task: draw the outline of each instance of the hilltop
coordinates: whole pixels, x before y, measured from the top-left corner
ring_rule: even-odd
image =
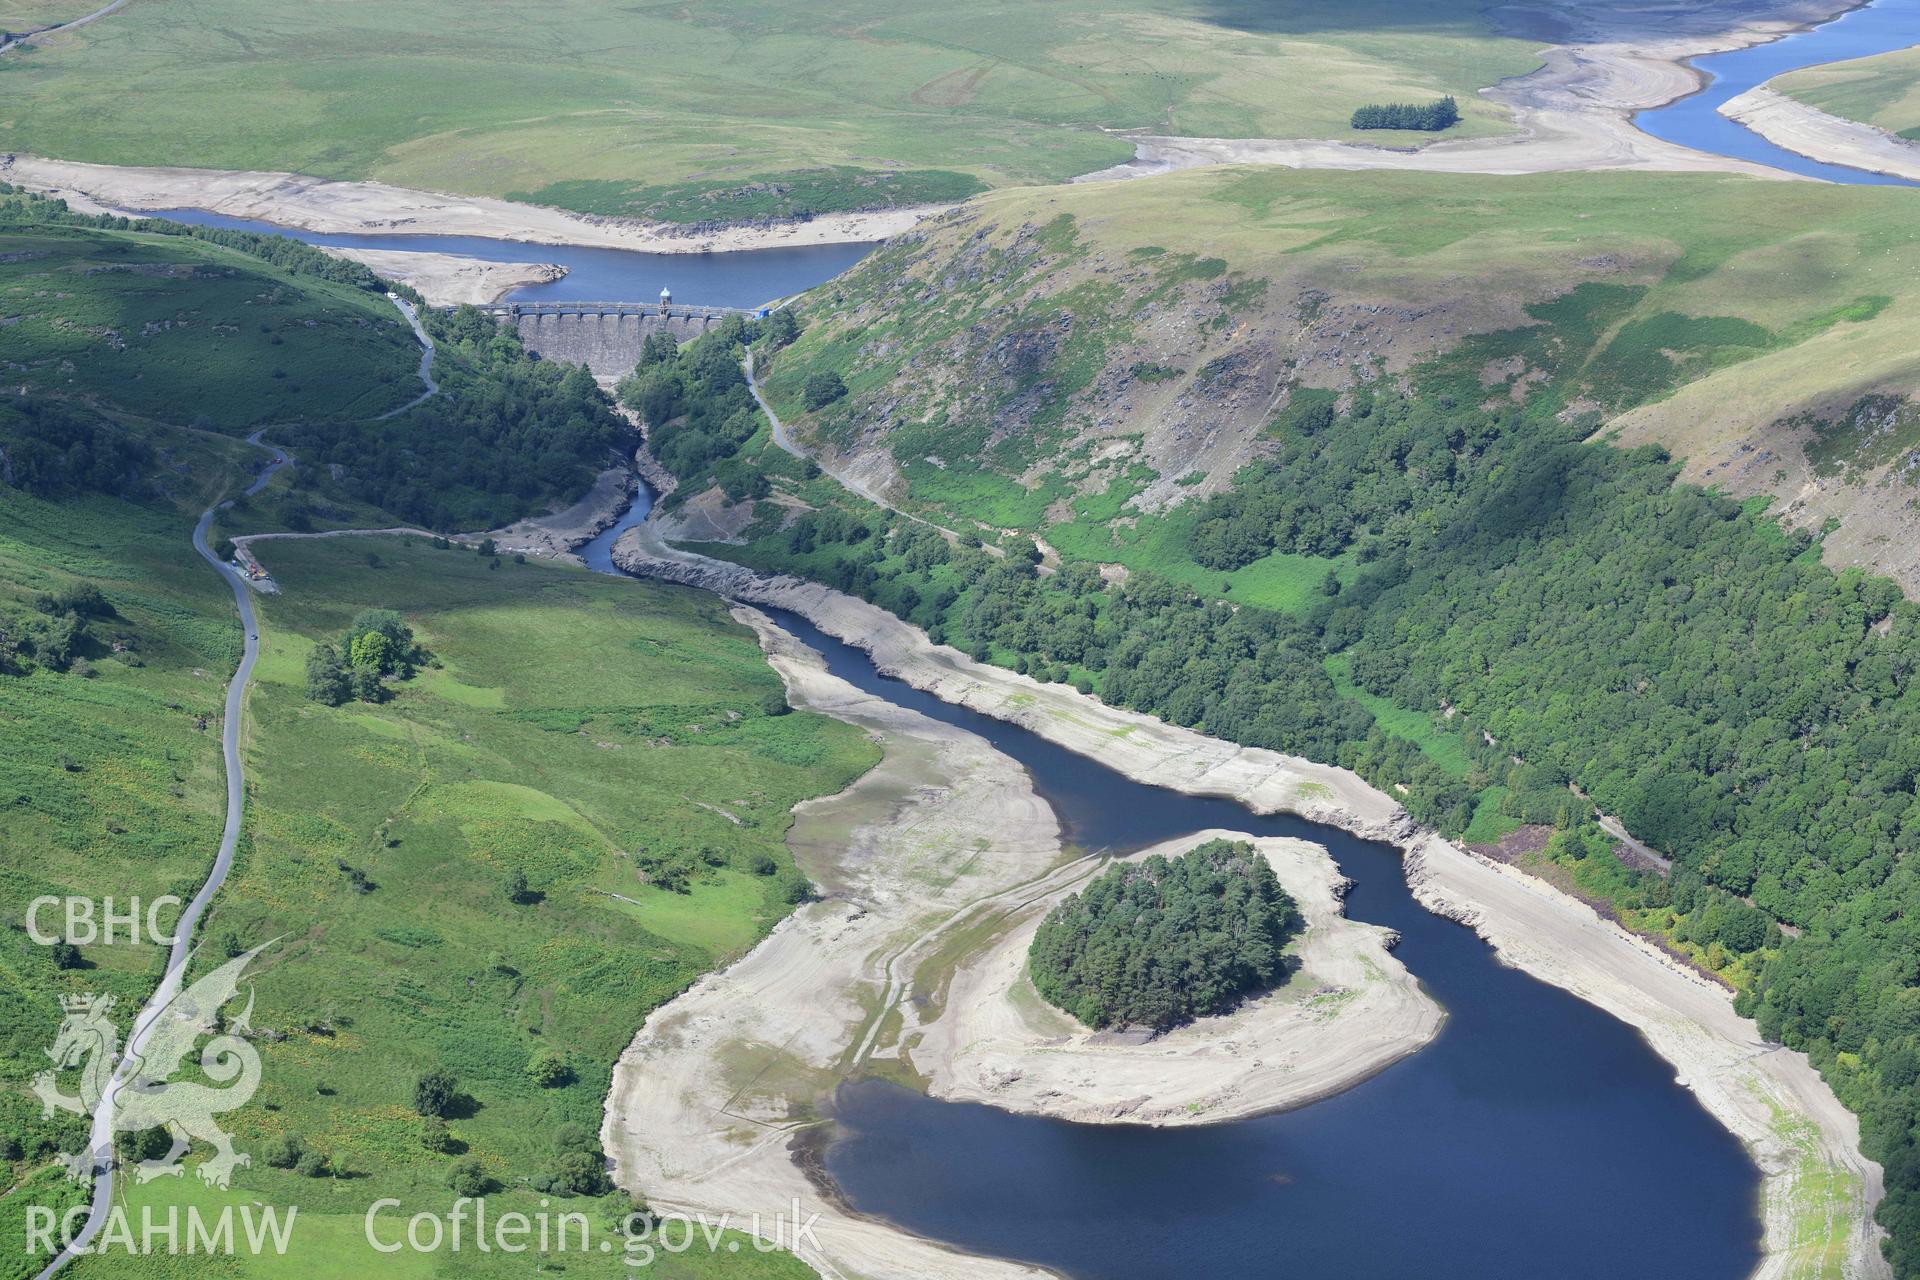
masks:
[[[1920,562],[1900,551],[1915,523],[1904,494],[1907,451],[1920,442],[1906,403],[1919,378],[1920,287],[1901,192],[1701,175],[1544,175],[1510,178],[1240,170],[1200,171],[1116,187],[994,193],[900,240],[815,296],[809,328],[766,379],[773,404],[841,468],[911,509],[1037,532],[1178,511],[1225,489],[1238,469],[1265,452],[1274,415],[1337,408],[1411,376],[1467,382],[1455,393],[1520,406],[1620,444],[1659,444],[1685,460],[1685,476],[1741,497],[1768,496],[1791,525],[1829,532],[1825,554],[1920,583]],[[808,375],[829,369],[844,377],[851,395],[820,413],[808,413],[799,395]]]

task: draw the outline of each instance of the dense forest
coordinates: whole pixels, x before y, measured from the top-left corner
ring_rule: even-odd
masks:
[[[1351,116],[1350,127],[1357,130],[1391,129],[1441,132],[1459,122],[1460,114],[1456,100],[1450,95],[1426,104],[1393,103],[1364,105],[1356,109]]]
[[[1815,538],[1676,480],[1677,468],[1660,449],[1621,450],[1584,440],[1592,425],[1550,393],[1489,405],[1470,369],[1432,368],[1403,388],[1363,386],[1343,400],[1302,392],[1274,417],[1267,454],[1196,514],[1187,551],[1200,564],[1229,571],[1277,552],[1344,558],[1359,569],[1345,584],[1333,573],[1311,605],[1290,614],[1217,600],[1147,571],[1111,583],[1089,562],[1041,573],[1030,539],[1008,539],[997,555],[848,499],[796,519],[756,520],[745,559],[810,576],[879,603],[973,654],[1226,739],[1342,764],[1390,791],[1424,822],[1458,836],[1483,813],[1559,826],[1554,854],[1575,861],[1608,844],[1591,822],[1602,811],[1675,860],[1671,878],[1630,870],[1592,877],[1616,903],[1741,986],[1738,1005],[1770,1036],[1807,1051],[1862,1122],[1866,1148],[1888,1171],[1881,1216],[1900,1275],[1920,1274],[1920,923],[1920,884],[1907,857],[1920,842],[1920,613],[1889,581],[1824,567]],[[1431,714],[1427,730],[1386,732],[1356,694]]]
[[[147,472],[153,462],[153,450],[144,438],[115,426],[86,408],[44,398],[10,398],[0,405],[0,483],[43,498],[57,498],[90,492],[132,497],[148,492]]]
[[[442,392],[398,417],[360,422],[309,422],[288,429],[281,437],[312,466],[340,468],[340,485],[354,497],[437,531],[496,527],[555,504],[573,501],[590,486],[595,475],[638,441],[584,366],[546,362],[525,350],[518,335],[474,307],[451,312],[423,311],[421,316],[436,344],[434,371]]]
[[[1281,887],[1268,861],[1249,843],[1214,839],[1173,860],[1157,854],[1138,862],[1117,862],[1051,911],[1035,935],[1028,957],[1035,988],[1048,1000],[1090,1027],[1137,1026],[1159,1030],[1227,1009],[1245,994],[1270,987],[1282,973],[1281,953],[1296,921],[1295,905]]]
[[[799,333],[797,318],[784,308],[757,322],[734,315],[683,348],[667,333],[650,335],[635,371],[615,388],[620,401],[656,430],[651,439],[651,453],[675,477],[687,478],[709,472],[732,499],[766,496],[766,482],[753,468],[740,464],[734,457],[765,424],[740,367],[745,347],[758,341],[770,352],[790,343]]]

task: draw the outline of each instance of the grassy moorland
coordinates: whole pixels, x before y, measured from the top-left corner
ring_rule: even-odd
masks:
[[[292,273],[231,249],[184,237],[54,225],[0,224],[0,368],[8,382],[35,395],[75,399],[149,418],[184,419],[224,431],[243,431],[268,422],[378,414],[416,395],[418,348],[402,319],[384,298],[332,282]]]
[[[1039,7],[984,0],[964,4],[753,0],[719,9],[654,2],[614,7],[582,1],[315,7],[286,0],[201,0],[190,15],[143,3],[1,68],[8,105],[0,146],[75,160],[281,170],[533,200],[588,212],[696,221],[956,199],[984,186],[1057,181],[1128,158],[1130,147],[1101,130],[1144,129],[1208,136],[1349,137],[1349,113],[1363,103],[1456,96],[1467,113],[1456,135],[1497,133],[1507,124],[1475,91],[1535,66],[1533,44],[1496,35],[1478,7],[1457,3],[1189,0],[1167,7],[1130,0],[1071,0]],[[1369,134],[1371,141],[1416,141],[1426,135]]]
[[[555,1139],[569,1125],[596,1136],[612,1064],[648,1011],[754,943],[787,911],[801,881],[782,840],[795,801],[841,788],[873,761],[873,749],[856,730],[808,713],[790,713],[754,639],[711,597],[546,566],[501,563],[413,539],[273,544],[267,555],[284,593],[267,601],[247,749],[252,811],[242,861],[215,905],[207,937],[283,941],[263,959],[257,986],[265,1081],[252,1106],[232,1118],[242,1148],[261,1153],[289,1134],[328,1162],[325,1177],[254,1163],[227,1197],[176,1186],[133,1192],[132,1203],[262,1201],[301,1209],[288,1256],[245,1264],[235,1274],[349,1274],[387,1263],[361,1239],[360,1218],[376,1197],[402,1199],[398,1216],[451,1206],[450,1170],[477,1160],[491,1184],[490,1212],[536,1211],[543,1196],[529,1185],[563,1161]],[[304,662],[316,643],[336,642],[362,608],[398,607],[432,658],[384,702],[321,706],[307,697]],[[429,1150],[411,1100],[415,1079],[436,1066],[451,1071],[465,1100],[451,1110],[449,1150]],[[656,1264],[662,1275],[805,1275],[791,1259],[701,1252]],[[527,1259],[407,1258],[420,1275],[523,1275]],[[627,1202],[584,1193],[553,1201],[593,1219],[595,1249]],[[98,1272],[174,1275],[179,1262],[116,1260]],[[554,1258],[581,1275],[625,1275],[617,1259]],[[528,1068],[544,1052],[562,1060],[559,1083],[538,1084]]]
[[[1551,871],[1733,986],[1764,1034],[1806,1051],[1863,1122],[1866,1149],[1888,1172],[1882,1219],[1898,1275],[1920,1275],[1920,1030],[1908,978],[1920,956],[1908,919],[1920,918],[1919,754],[1920,611],[1891,580],[1823,563],[1820,528],[1782,526],[1766,509],[1684,481],[1667,449],[1616,445],[1656,436],[1688,450],[1708,409],[1741,414],[1768,449],[1759,488],[1791,469],[1911,495],[1916,249],[1904,192],[1640,175],[1506,180],[1221,172],[1142,182],[1120,192],[1003,193],[878,253],[822,292],[806,328],[783,349],[761,337],[769,394],[804,440],[869,477],[893,471],[892,499],[963,534],[958,544],[846,493],[695,402],[656,422],[653,448],[682,474],[681,504],[754,501],[737,545],[706,543],[708,552],[802,572],[876,601],[973,654],[1214,735],[1349,766],[1444,832],[1493,840],[1524,822],[1551,829]],[[1675,861],[1671,876],[1625,867],[1592,819],[1597,808]],[[720,361],[697,349],[679,358],[679,385],[731,404]],[[660,398],[651,372],[629,389],[637,404]],[[1250,598],[1247,573],[1263,573],[1267,598]]]
[[[1197,586],[1203,570],[1180,552],[1189,500],[1217,491],[1260,446],[1281,393],[1295,415],[1347,387],[1442,355],[1474,383],[1456,394],[1519,400],[1548,382],[1598,430],[1699,460],[1689,474],[1742,495],[1774,493],[1807,501],[1810,481],[1817,513],[1861,529],[1851,554],[1895,561],[1883,512],[1844,496],[1898,467],[1888,431],[1849,421],[1848,409],[1913,385],[1920,259],[1901,192],[1715,177],[1591,174],[1504,179],[1231,170],[1171,176],[1109,192],[1081,188],[991,194],[942,227],[894,245],[822,291],[813,324],[767,375],[768,397],[801,434],[832,450],[883,448],[898,477],[895,500],[994,527],[1029,529],[1082,556],[1155,569]],[[815,411],[803,403],[807,378],[827,371],[843,378],[850,394]],[[1281,603],[1295,562],[1273,562],[1254,571],[1281,595],[1229,594],[1243,603]],[[866,406],[884,400],[895,423],[882,439],[861,436]]]
[[[264,648],[247,711],[248,818],[235,871],[203,928],[201,962],[277,937],[260,969],[257,1014],[267,1071],[260,1097],[227,1122],[255,1161],[230,1193],[174,1182],[122,1190],[129,1206],[296,1204],[303,1210],[289,1254],[256,1260],[88,1258],[76,1272],[338,1274],[391,1263],[362,1244],[360,1216],[381,1195],[436,1209],[481,1186],[530,1211],[550,1197],[594,1220],[592,1257],[551,1261],[596,1274],[624,1274],[609,1228],[631,1205],[606,1185],[595,1138],[612,1063],[650,1009],[757,940],[805,890],[781,842],[793,802],[839,788],[873,759],[865,738],[832,720],[790,712],[752,637],[708,597],[400,541],[273,544],[285,594],[262,603]],[[245,485],[263,459],[227,432],[268,418],[291,439],[350,454],[337,470],[309,462],[224,514],[217,532],[394,522],[452,438],[467,442],[444,491],[465,505],[532,503],[607,453],[611,412],[589,377],[528,359],[517,342],[469,316],[443,317],[445,394],[407,416],[364,425],[362,402],[418,358],[411,335],[347,319],[387,314],[371,280],[335,281],[336,262],[280,242],[228,244],[71,219],[55,206],[4,192],[12,322],[0,334],[25,391],[0,398],[0,875],[6,946],[0,949],[0,1276],[32,1275],[38,1263],[21,1245],[29,1205],[65,1208],[82,1196],[50,1163],[84,1136],[72,1118],[44,1119],[29,1086],[60,1021],[59,995],[111,992],[124,1027],[153,986],[162,956],[149,944],[41,946],[26,936],[27,903],[38,896],[188,897],[206,876],[224,813],[218,742],[224,690],[242,646],[229,591],[188,545],[198,513]],[[374,698],[331,705],[309,699],[305,657],[365,609],[399,608],[426,649],[417,671]],[[670,1277],[803,1275],[790,1257],[739,1251],[660,1258],[654,1269]],[[468,1254],[407,1261],[420,1275],[524,1274],[525,1260]],[[436,1067],[458,1078],[442,1127],[415,1113],[415,1081]],[[145,380],[112,363],[129,316],[157,334]],[[245,356],[271,358],[312,377],[291,407]],[[414,448],[385,461],[404,431]]]
[[[102,6],[95,0],[4,0],[0,5],[0,31],[13,32],[28,32],[67,22],[92,12]]]
[[[1768,87],[1833,115],[1870,124],[1911,140],[1920,140],[1920,50],[1906,49],[1869,57],[1813,66],[1770,80]]]

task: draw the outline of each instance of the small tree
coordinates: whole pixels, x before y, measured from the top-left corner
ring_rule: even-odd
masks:
[[[351,678],[336,649],[331,644],[321,643],[309,653],[306,663],[306,691],[309,698],[328,706],[339,706],[353,694]]]
[[[558,1157],[549,1179],[550,1189],[557,1194],[594,1196],[605,1195],[614,1188],[606,1172],[603,1158],[596,1152],[571,1152]]]
[[[847,388],[838,374],[832,371],[820,371],[809,375],[803,386],[803,402],[807,411],[816,411],[847,396]]]
[[[416,1081],[413,1092],[413,1107],[422,1116],[445,1117],[451,1109],[457,1096],[457,1081],[452,1074],[440,1068],[432,1068],[420,1075]]]
[[[531,894],[529,882],[523,870],[515,868],[508,872],[505,883],[505,892],[509,901],[518,904],[529,901]]]
[[[483,1166],[477,1158],[469,1157],[457,1161],[448,1173],[447,1184],[457,1196],[470,1198],[483,1196],[494,1184]]]
[[[526,1069],[529,1079],[540,1088],[554,1088],[567,1084],[572,1078],[572,1073],[565,1060],[559,1053],[549,1049],[541,1049],[532,1056]]]
[[[262,1152],[262,1158],[269,1167],[293,1169],[305,1153],[303,1144],[297,1135],[285,1134],[268,1139]]]
[[[454,1139],[445,1120],[437,1116],[429,1116],[422,1119],[420,1134],[421,1143],[426,1150],[438,1154],[445,1154],[453,1149]]]

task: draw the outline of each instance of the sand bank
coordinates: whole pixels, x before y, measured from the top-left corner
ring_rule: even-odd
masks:
[[[1779,170],[1669,143],[1640,131],[1632,122],[1633,113],[1665,104],[1699,89],[1704,81],[1684,60],[1776,39],[1854,7],[1853,0],[1788,0],[1764,5],[1737,0],[1714,0],[1697,6],[1652,8],[1618,4],[1565,3],[1500,7],[1490,11],[1506,32],[1546,44],[1540,70],[1481,90],[1484,97],[1510,110],[1518,132],[1501,138],[1447,141],[1406,149],[1312,140],[1232,139],[1129,135],[1137,147],[1134,161],[1078,179],[1108,180],[1213,164],[1248,163],[1323,169],[1396,169],[1460,173],[1517,174],[1592,169],[1736,172],[1779,179],[1794,177]]]
[[[1153,1038],[1093,1032],[1042,1000],[1027,975],[1027,954],[1037,927],[1054,905],[1086,882],[1056,883],[1005,918],[976,951],[958,962],[931,1021],[902,1035],[903,1053],[936,1096],[1077,1121],[1179,1125],[1218,1122],[1305,1104],[1349,1087],[1429,1043],[1445,1015],[1391,952],[1392,930],[1346,919],[1342,902],[1346,881],[1325,849],[1311,842],[1215,830],[1194,833],[1133,854],[1135,861],[1157,853],[1172,857],[1214,838],[1248,840],[1265,856],[1300,909],[1306,929],[1289,950],[1298,967],[1281,986],[1224,1016],[1205,1018]]]
[[[1231,796],[1258,813],[1288,810],[1409,850],[1409,874],[1430,906],[1469,921],[1509,961],[1598,1005],[1642,1031],[1717,1119],[1746,1143],[1764,1174],[1765,1253],[1758,1276],[1779,1277],[1840,1271],[1849,1276],[1882,1277],[1891,1274],[1878,1252],[1871,1212],[1881,1193],[1880,1170],[1858,1151],[1857,1123],[1813,1072],[1804,1055],[1760,1042],[1751,1023],[1734,1015],[1728,997],[1572,898],[1483,861],[1419,829],[1391,799],[1348,771],[1221,741],[969,659],[872,605],[813,583],[787,578],[762,578],[742,568],[660,545],[644,526],[622,537],[615,560],[629,570],[793,609],[835,636],[870,652],[879,669],[951,702],[1015,723],[1140,781],[1191,793]]]
[[[822,1274],[999,1280],[1044,1275],[1034,1268],[974,1258],[849,1212],[809,1179],[789,1153],[793,1142],[818,1122],[816,1105],[874,1045],[881,1022],[906,992],[918,950],[969,913],[1063,868],[1057,822],[1020,767],[979,738],[861,693],[828,673],[820,659],[753,613],[740,613],[757,628],[795,703],[873,731],[885,749],[883,761],[844,793],[801,805],[789,840],[803,868],[827,896],[798,910],[740,962],[709,976],[651,1015],[615,1068],[602,1135],[617,1181],[668,1212],[770,1216],[797,1201],[802,1215],[818,1213],[820,1223],[796,1251]]]
[[[1718,110],[1774,144],[1815,160],[1920,181],[1920,145],[1874,126],[1832,115],[1761,85],[1727,101]]]
[[[366,265],[385,278],[402,282],[417,290],[430,305],[491,304],[516,287],[556,281],[566,275],[566,267],[550,263],[501,263],[443,253],[351,248],[327,248],[326,252]]]
[[[341,182],[285,173],[97,165],[20,155],[0,162],[0,180],[65,199],[81,211],[126,214],[192,208],[322,233],[462,235],[560,245],[598,246],[660,253],[699,253],[884,240],[905,230],[936,208],[915,208],[826,215],[800,222],[745,225],[691,234],[673,225],[589,217],[547,207],[490,198],[418,191],[374,182]]]

